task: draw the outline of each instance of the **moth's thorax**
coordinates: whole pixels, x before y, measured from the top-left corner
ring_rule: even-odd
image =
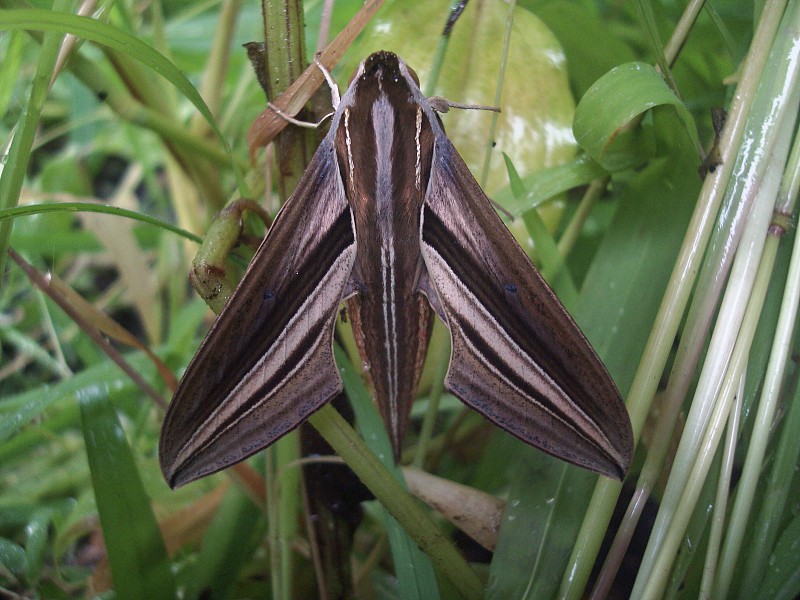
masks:
[[[430,175],[434,141],[431,125],[425,111],[416,99],[421,96],[415,81],[394,54],[384,52],[371,56],[357,72],[342,102],[343,109],[336,126],[334,141],[343,187],[354,216],[356,232],[365,241],[357,246],[356,271],[363,280],[365,290],[381,281],[387,273],[378,273],[379,263],[371,256],[379,247],[387,252],[387,269],[391,265],[407,279],[409,273],[416,273],[421,259],[419,252],[419,230],[422,207]],[[397,264],[389,260],[388,253],[407,264]],[[410,296],[412,282],[408,289],[396,290]]]
[[[335,144],[342,180],[350,205],[356,213],[375,213],[362,215],[367,222],[379,219],[387,225],[391,221],[404,220],[415,229],[419,218],[409,219],[420,212],[429,178],[433,146],[433,136],[429,119],[415,98],[416,83],[401,71],[398,59],[390,53],[381,53],[376,56],[385,60],[372,59],[360,69],[347,94],[348,98],[337,125]]]

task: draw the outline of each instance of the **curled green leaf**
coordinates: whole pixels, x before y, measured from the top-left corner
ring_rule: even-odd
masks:
[[[699,150],[700,144],[695,124],[689,110],[667,85],[654,67],[643,62],[632,62],[618,66],[599,79],[586,93],[577,106],[573,126],[575,138],[588,155],[610,172],[626,169],[641,163],[652,153],[652,135],[639,123],[648,110],[664,106],[673,108],[678,118],[684,126],[693,146]]]

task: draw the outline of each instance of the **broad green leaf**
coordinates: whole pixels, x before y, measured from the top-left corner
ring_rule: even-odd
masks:
[[[527,10],[515,9],[511,29],[511,38],[502,86],[501,109],[494,132],[489,134],[494,114],[476,110],[450,110],[442,119],[448,135],[472,172],[488,194],[492,195],[508,181],[501,153],[507,154],[523,174],[562,163],[575,155],[575,144],[569,130],[574,112],[574,100],[568,87],[566,62],[558,40],[536,16]],[[494,103],[503,56],[503,41],[508,17],[508,3],[493,1],[467,4],[451,33],[434,94],[459,103],[488,105]],[[395,51],[418,74],[424,90],[434,69],[433,63],[449,3],[424,0],[406,0],[386,4],[341,63],[341,78],[344,82],[369,53],[383,49]],[[488,152],[491,157],[488,175],[483,181],[483,167]]]
[[[613,23],[604,15],[601,7],[593,3],[579,4],[566,0],[545,1],[537,0],[529,3],[531,11],[539,17],[553,32],[564,49],[568,66],[568,75],[573,92],[579,99],[587,89],[605,73],[620,64],[635,60],[636,55],[631,47],[631,40],[613,29]]]
[[[686,156],[680,161],[664,159],[654,162],[626,183],[617,212],[585,278],[574,316],[612,375],[624,398],[631,383],[648,336],[687,226],[701,182],[694,169],[693,157]]]
[[[616,67],[598,80],[586,93],[577,106],[573,126],[575,138],[588,155],[610,172],[626,169],[642,163],[652,152],[650,135],[641,127],[640,120],[648,110],[661,106],[673,108],[686,130],[686,134],[699,155],[700,143],[693,119],[688,109],[674,94],[652,66],[638,61]]]

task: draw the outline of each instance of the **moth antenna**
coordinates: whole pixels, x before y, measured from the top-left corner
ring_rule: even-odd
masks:
[[[272,102],[268,102],[268,107],[279,116],[288,122],[299,127],[302,127],[312,129],[316,129],[329,118],[336,114],[333,112],[328,113],[317,122],[311,122],[299,120],[293,117],[284,111]]]
[[[516,218],[511,212],[506,209],[499,203],[490,197],[489,200],[494,207],[497,211],[502,213],[506,216],[507,220],[513,222]]]
[[[465,104],[453,102],[443,97],[437,96],[428,97],[428,100],[434,110],[440,113],[445,113],[449,112],[450,108],[455,108],[469,110],[483,110],[501,113],[501,108],[494,106]]]
[[[450,108],[455,108],[469,110],[485,110],[500,113],[501,109],[499,107],[483,105],[473,105],[458,103],[450,101],[443,97],[437,96],[428,97],[428,100],[434,110],[440,113],[445,113],[449,112]],[[493,206],[500,212],[504,214],[509,221],[514,221],[514,215],[507,210],[493,199],[489,198]]]

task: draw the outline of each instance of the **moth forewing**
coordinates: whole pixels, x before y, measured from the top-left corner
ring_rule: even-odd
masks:
[[[588,341],[504,224],[446,135],[437,114],[406,71],[405,78],[431,126],[434,142],[432,164],[422,213],[420,236],[427,277],[422,279],[426,295],[450,331],[452,342],[451,360],[445,382],[445,388],[505,430],[548,453],[578,465],[620,479],[626,474],[633,453],[633,438],[629,417],[615,384]]]
[[[160,465],[169,484],[175,487],[239,462],[274,442],[343,389],[332,353],[333,323],[355,259],[355,239],[349,207],[345,199],[330,140],[325,140],[317,151],[291,199],[283,206],[228,303],[224,307],[186,371],[170,405],[162,428],[159,447]]]
[[[160,459],[168,483],[179,485],[238,462],[276,440],[342,389],[332,355],[332,332],[340,301],[346,298],[360,355],[397,455],[416,391],[431,328],[431,306],[450,330],[453,350],[445,385],[453,393],[502,428],[552,455],[620,479],[630,464],[633,443],[629,420],[616,387],[594,351],[503,223],[446,136],[441,121],[407,66],[392,53],[380,52],[369,56],[359,67],[334,114],[330,130],[293,195],[281,211],[236,290],[190,364],[169,409],[161,434]]]
[[[437,153],[423,217],[422,246],[432,290],[427,294],[437,296],[440,314],[451,332],[452,352],[445,387],[502,428],[530,444],[567,461],[621,479],[629,466],[632,452],[632,436],[628,416],[615,385],[593,349],[497,215],[447,138],[437,140]]]

